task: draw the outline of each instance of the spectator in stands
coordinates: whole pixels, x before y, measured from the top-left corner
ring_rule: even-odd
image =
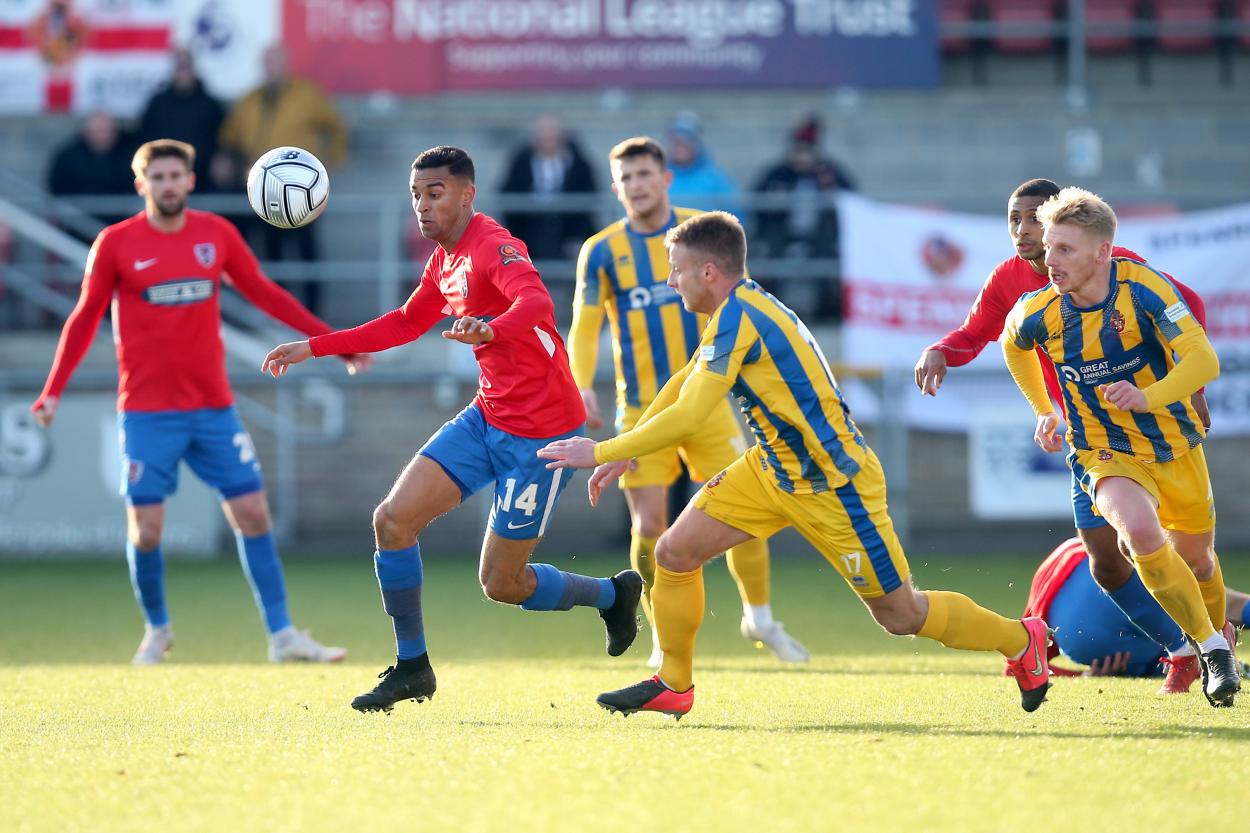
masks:
[[[47,185],[49,192],[55,196],[134,195],[134,176],[130,169],[129,160],[134,147],[133,141],[123,133],[116,119],[108,112],[98,111],[85,117],[80,131],[54,153],[48,174]],[[128,212],[99,217],[106,223],[113,223],[130,214]]]
[[[239,100],[227,115],[219,136],[219,148],[233,164],[234,181],[240,186],[252,163],[264,152],[279,146],[297,146],[313,152],[331,171],[346,158],[347,130],[334,103],[315,82],[289,74],[288,55],[283,45],[275,44],[263,52],[263,84]],[[316,223],[297,229],[278,229],[261,222],[254,222],[251,230],[263,258],[271,261],[287,259],[288,245],[294,247],[298,260],[306,262],[319,260]],[[314,279],[291,290],[315,314],[320,311],[320,281]]]
[[[195,169],[197,194],[219,190],[233,190],[235,184],[227,180],[215,181],[211,167],[212,161],[217,155],[218,137],[225,114],[222,104],[207,92],[196,72],[191,52],[183,47],[174,51],[173,71],[170,80],[156,92],[148,102],[140,120],[139,141],[144,142],[164,138],[176,139],[192,145],[197,151]]]
[[[559,195],[592,194],[597,190],[591,168],[579,146],[569,135],[563,122],[555,115],[541,115],[534,123],[530,140],[515,151],[508,165],[506,176],[500,190],[506,194],[533,195],[535,205],[533,210],[512,210],[505,213],[504,224],[519,238],[525,242],[531,257],[538,260],[575,257],[581,243],[596,230],[595,218],[592,211],[563,211],[543,204],[555,202]]]
[[[765,172],[753,189],[762,198],[754,218],[755,232],[751,240],[755,252],[766,258],[830,259],[838,257],[839,225],[833,197],[840,190],[854,190],[855,186],[844,170],[821,150],[822,125],[818,117],[810,114],[792,128],[787,155]],[[841,291],[833,275],[822,275],[815,292],[815,314],[821,318],[839,317]],[[779,286],[769,286],[785,298],[790,295]],[[768,285],[768,276],[761,275],[760,279]]]
[[[698,116],[689,110],[677,114],[668,129],[667,140],[668,165],[673,177],[669,192],[673,204],[709,211],[724,210],[740,218],[744,216],[737,185],[725,172],[714,163],[704,143]]]

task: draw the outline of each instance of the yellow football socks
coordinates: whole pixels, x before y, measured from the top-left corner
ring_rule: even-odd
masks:
[[[1212,553],[1216,569],[1211,578],[1205,581],[1197,580],[1203,601],[1213,626],[1218,631],[1224,626],[1227,612],[1227,604],[1225,587],[1218,555]]]
[[[928,600],[929,608],[925,622],[917,635],[935,640],[950,648],[966,650],[996,651],[1009,658],[1018,656],[1028,647],[1029,635],[1019,620],[1009,619],[980,606],[967,596],[950,591],[922,591]]]
[[[1163,608],[1176,622],[1187,635],[1201,643],[1213,635],[1214,629],[1199,585],[1190,568],[1169,542],[1153,553],[1132,556],[1143,583]],[[1218,617],[1224,617],[1222,609]],[[1221,577],[1221,597],[1223,596]]]
[[[644,614],[649,622],[654,623],[651,602],[651,589],[654,585],[655,575],[655,563],[654,552],[657,539],[644,537],[636,530],[632,530],[631,535],[630,559],[631,567],[640,574],[644,582],[644,591],[641,602]]]
[[[759,539],[752,539],[727,551],[726,559],[729,570],[737,584],[741,596],[746,603],[752,606],[760,606],[769,604],[770,567],[769,550],[766,541]]]
[[[696,635],[703,619],[705,599],[702,567],[690,573],[674,573],[657,565],[652,593],[652,604],[663,657],[659,675],[666,685],[678,692],[686,691],[692,684],[692,667]]]

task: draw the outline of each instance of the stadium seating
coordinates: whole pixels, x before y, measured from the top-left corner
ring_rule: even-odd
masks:
[[[1043,54],[1053,50],[1055,42],[1052,34],[1044,31],[1046,26],[1053,25],[1056,19],[1055,3],[1050,0],[987,0],[988,18],[997,25],[1010,27],[1016,26],[1029,27],[1028,31],[1016,34],[997,33],[992,40],[996,51],[1013,54]]]
[[[1220,0],[1154,0],[1154,16],[1160,28],[1156,41],[1159,48],[1171,52],[1196,52],[1214,49],[1216,45],[1214,27],[1219,15]],[[1183,27],[1177,32],[1176,27]]]
[[[1086,39],[1087,49],[1092,53],[1106,54],[1127,52],[1135,46],[1136,39],[1132,35],[1131,26],[1138,18],[1140,13],[1139,0],[1086,0],[1085,22],[1087,26]]]
[[[942,52],[946,54],[955,54],[967,52],[971,49],[973,39],[962,33],[958,34],[947,33],[947,28],[952,26],[958,27],[969,23],[976,19],[977,5],[977,0],[941,0],[939,11],[939,24],[943,32],[940,43]]]

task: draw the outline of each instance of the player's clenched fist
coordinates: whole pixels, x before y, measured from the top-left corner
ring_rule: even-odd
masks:
[[[308,341],[301,341],[282,344],[270,351],[262,363],[261,369],[262,373],[268,373],[275,378],[283,376],[290,366],[304,361],[311,358],[313,354]]]

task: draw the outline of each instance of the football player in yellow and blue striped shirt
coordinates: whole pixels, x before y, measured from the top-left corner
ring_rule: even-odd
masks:
[[[630,458],[677,443],[697,429],[703,416],[729,392],[739,401],[757,443],[700,490],[655,548],[657,564],[652,603],[664,659],[658,675],[634,686],[600,695],[599,704],[616,712],[656,711],[681,716],[693,703],[692,665],[695,637],[704,613],[702,565],[722,550],[793,526],[833,565],[889,633],[925,636],[957,649],[997,651],[1007,657],[1027,712],[1039,707],[1049,686],[1046,624],[1039,618],[1009,620],[954,592],[918,591],[911,585],[907,562],[887,512],[885,481],[880,464],[853,422],[829,366],[810,332],[795,314],[745,276],[746,240],[740,224],[729,214],[715,211],[688,219],[665,235],[672,269],[667,283],[679,292],[687,309],[712,315],[695,356],[665,386],[633,429],[600,444],[584,438],[554,442],[538,452],[551,466],[599,467],[588,484],[593,504],[606,484],[626,470]]]
[[[1056,365],[1063,393],[1072,468],[1081,485],[1130,550],[1144,585],[1200,649],[1205,694],[1213,706],[1231,706],[1241,685],[1230,644],[1223,579],[1213,547],[1216,512],[1201,444],[1205,432],[1189,397],[1218,376],[1218,360],[1207,336],[1170,280],[1144,264],[1111,256],[1116,220],[1111,207],[1094,194],[1079,188],[1065,188],[1038,208],[1051,286],[1023,295],[1009,315],[1002,339],[1007,365],[1038,416],[1035,439],[1047,451],[1059,451],[1058,416],[1049,399],[1040,367],[1031,355],[1039,346]]]
[[[603,424],[593,386],[598,354],[599,336],[605,316],[610,322],[617,389],[617,431],[629,431],[672,375],[686,365],[698,344],[708,316],[685,310],[676,291],[668,285],[669,263],[663,237],[669,229],[697,214],[696,210],[672,207],[667,194],[672,175],[666,166],[664,151],[655,140],[638,136],[617,144],[609,154],[613,189],[627,215],[586,240],[579,257],[572,326],[568,338],[570,363],[588,413],[588,428],[594,430]],[[702,415],[701,429],[671,446],[640,457],[621,480],[631,515],[631,564],[646,581],[642,608],[654,623],[648,602],[654,574],[654,547],[668,523],[668,490],[680,476],[682,459],[696,482],[703,482],[726,467],[746,449],[746,442],[726,397]],[[770,601],[769,551],[764,540],[751,540],[727,552],[727,564],[738,585],[744,611],[739,630],[746,639],[765,644],[783,661],[801,662],[810,659],[807,650],[773,619]],[[658,641],[653,639],[652,668],[660,663]]]

